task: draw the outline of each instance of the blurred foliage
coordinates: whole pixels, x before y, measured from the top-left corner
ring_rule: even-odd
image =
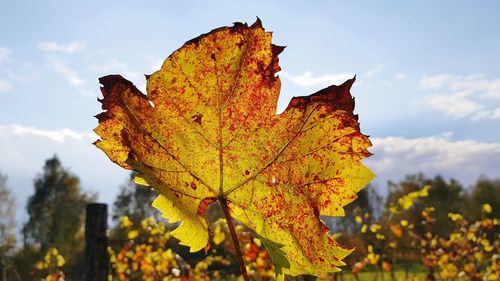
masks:
[[[500,227],[499,223],[500,201],[500,180],[492,180],[482,177],[469,189],[463,188],[461,184],[453,180],[447,181],[441,177],[427,178],[421,174],[408,176],[398,183],[389,182],[389,194],[384,198],[380,197],[372,186],[359,193],[359,198],[346,208],[346,217],[331,221],[331,230],[340,242],[356,249],[346,260],[347,265],[342,272],[331,275],[333,280],[500,280]],[[169,234],[175,225],[159,218],[157,213],[150,209],[149,202],[156,196],[155,192],[131,183],[123,186],[115,202],[113,211],[114,225],[109,231],[110,245],[108,250],[111,258],[109,281],[160,280],[239,280],[239,270],[234,254],[234,248],[219,206],[214,204],[208,208],[206,215],[211,224],[211,248],[193,254]],[[63,251],[72,240],[82,240],[82,209],[79,214],[71,213],[79,230],[57,242],[57,236],[44,240],[46,244],[42,247],[43,236],[38,237],[30,236],[22,247],[10,251],[6,254],[3,274],[4,280],[15,281],[25,280],[50,281],[76,280],[73,268],[84,265],[80,251]],[[252,280],[274,280],[274,265],[258,236],[241,225],[237,225],[237,232],[247,268]],[[81,192],[77,178],[61,167],[56,157],[47,161],[43,174],[36,177],[35,186],[54,186],[59,190],[78,190],[79,198],[92,197]],[[38,219],[48,227],[54,223],[50,213],[68,211],[56,208],[52,200],[47,200]],[[70,220],[69,214],[65,214],[59,226],[69,232],[64,220]],[[315,280],[311,277],[302,276],[286,280]],[[9,203],[3,201],[0,210]]]
[[[109,278],[111,280],[127,281],[144,280],[150,281],[167,280],[219,280],[236,279],[238,275],[238,266],[235,259],[231,255],[234,246],[230,240],[226,222],[221,219],[216,221],[212,233],[213,247],[207,250],[210,255],[206,255],[200,260],[192,265],[187,262],[175,251],[168,247],[168,241],[172,238],[166,224],[151,217],[144,219],[139,225],[135,225],[127,216],[121,216],[119,228],[127,232],[127,240],[117,247],[110,246],[108,250],[112,267],[112,271]],[[253,235],[241,225],[237,225],[236,229],[244,254],[244,258],[247,265],[247,269],[253,280],[274,280],[274,267],[268,254],[262,246],[260,240]]]
[[[432,178],[427,178],[421,174],[407,176],[404,180],[397,183],[389,182],[389,193],[385,204],[387,212],[383,215],[388,217],[390,208],[401,204],[401,200],[405,200],[405,196],[407,197],[413,192],[418,192],[423,186],[428,186],[426,200],[416,201],[414,206],[410,206],[401,216],[415,226],[414,231],[420,235],[425,234],[425,229],[420,223],[420,219],[419,215],[425,208],[432,207],[436,208],[435,216],[441,223],[440,227],[435,230],[438,234],[445,236],[450,234],[454,227],[453,223],[448,221],[447,218],[449,212],[459,212],[465,207],[465,191],[460,183],[454,180],[446,181],[440,176]]]
[[[470,193],[465,192],[457,182],[452,180],[447,182],[440,177],[426,179],[421,175],[408,177],[398,184],[391,183],[392,189],[386,201],[387,209],[375,223],[369,219],[371,214],[355,212],[351,215],[360,226],[360,234],[343,233],[347,245],[356,247],[355,256],[347,261],[356,280],[362,271],[375,271],[374,279],[384,278],[384,271],[391,280],[396,280],[394,267],[402,264],[405,271],[405,280],[415,280],[409,274],[409,267],[413,264],[421,264],[426,275],[425,280],[500,280],[500,223],[496,211],[500,206],[495,199],[498,195],[499,181],[482,178],[477,182]],[[478,198],[477,193],[483,193],[483,200],[470,198]],[[445,191],[450,192],[449,199]]]
[[[64,258],[58,250],[57,248],[50,248],[45,254],[42,259],[36,262],[34,266],[34,269],[31,274],[33,279],[37,280],[48,281],[64,281],[65,277],[64,273],[62,269],[66,262]]]

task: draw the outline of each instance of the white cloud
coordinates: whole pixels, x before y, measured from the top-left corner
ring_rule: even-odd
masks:
[[[0,47],[0,63],[8,62],[12,62],[10,55],[12,51],[11,50],[4,47]]]
[[[477,112],[470,117],[471,120],[475,121],[483,119],[489,119],[494,118],[493,112],[486,110],[481,110]]]
[[[465,117],[477,112],[483,108],[481,105],[467,98],[460,95],[429,95],[424,98],[424,102],[433,108],[443,112],[452,117],[457,119]]]
[[[103,76],[111,74],[120,74],[125,78],[133,82],[138,89],[144,93],[146,92],[146,81],[143,75],[139,75],[139,73],[132,70],[129,65],[119,60],[111,59],[106,62],[102,62],[98,64],[91,64],[88,66],[88,70],[93,72],[99,76]]]
[[[485,75],[479,74],[465,75],[441,74],[422,78],[420,82],[420,88],[430,90],[434,93],[424,97],[424,102],[431,107],[448,115],[454,118],[469,118],[472,120],[477,120],[489,118],[496,118],[492,107],[500,105],[498,101],[500,98],[500,78],[496,79],[486,79]]]
[[[285,72],[281,72],[281,76],[300,86],[307,87],[314,86],[337,85],[341,84],[347,80],[353,78],[354,74],[350,73],[330,74],[319,76],[315,76],[310,72],[306,72],[300,75],[291,75]]]
[[[438,75],[427,77],[422,78],[420,82],[420,86],[424,88],[431,88],[435,89],[438,88],[442,88],[442,87],[450,82],[450,80],[455,81],[455,75],[447,74],[441,74],[439,75]]]
[[[12,89],[12,85],[9,81],[5,80],[0,80],[0,92],[7,92],[11,90]]]
[[[493,112],[493,118],[500,118],[500,107],[497,107]]]
[[[85,138],[90,140],[91,139],[97,139],[96,135],[92,133],[82,133],[74,131],[70,129],[65,128],[56,130],[46,130],[14,124],[7,126],[0,126],[0,137],[5,137],[9,135],[26,136],[36,136],[48,139],[55,142],[62,143],[69,139],[80,140]]]
[[[500,99],[500,79],[497,79],[486,83],[486,89],[482,96],[484,98],[489,98]]]
[[[452,177],[467,184],[471,184],[482,174],[494,177],[500,177],[500,143],[489,143],[472,140],[459,140],[455,141],[451,140],[451,133],[441,135],[417,138],[390,137],[378,138],[372,138],[373,147],[370,150],[375,154],[365,161],[366,165],[374,170],[375,173],[379,175],[379,180],[400,179],[405,175],[419,172],[423,172],[430,176],[440,174],[448,177]]]
[[[54,41],[43,41],[45,42],[40,42],[38,45],[39,49],[45,52],[56,52],[60,53],[71,54],[76,52],[84,48],[85,46],[86,45],[80,42],[73,42],[65,44],[58,43]]]
[[[400,80],[406,78],[406,74],[404,73],[397,73],[395,76],[396,79]]]
[[[476,94],[483,98],[489,98],[500,99],[500,78],[491,80],[486,79],[483,74],[461,75],[445,74],[435,75],[436,76],[425,77],[421,80],[420,84],[422,88],[439,89],[443,89],[466,96],[469,95]]]
[[[56,59],[49,59],[49,64],[52,68],[53,69],[60,74],[70,83],[77,86],[84,84],[85,82],[78,74],[77,72],[69,68],[64,61]]]
[[[160,70],[165,60],[166,59],[160,59],[157,57],[149,54],[145,54],[144,56],[143,54],[144,59],[148,61],[148,63],[151,67],[152,72],[153,71],[157,71]]]
[[[381,72],[383,68],[383,65],[381,64],[379,64],[374,67],[368,70],[364,75],[364,76],[368,78],[373,77]]]
[[[7,48],[0,46],[0,92],[7,92],[13,89],[15,82],[26,82],[32,74],[32,64],[29,62],[22,62],[15,60],[12,56],[13,51]]]
[[[136,72],[131,70],[131,68],[125,63],[119,60],[111,59],[111,60],[97,64],[92,64],[88,66],[88,70],[96,73],[100,75],[116,74],[120,74],[126,78],[131,79],[137,79],[140,75]]]

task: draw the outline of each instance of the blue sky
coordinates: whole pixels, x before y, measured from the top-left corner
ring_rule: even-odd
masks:
[[[258,15],[267,30],[273,31],[273,43],[288,46],[280,56],[282,87],[279,109],[283,109],[292,96],[309,94],[326,86],[340,83],[356,74],[358,79],[351,92],[355,97],[362,131],[372,137],[374,156],[364,162],[379,175],[375,182],[382,192],[386,179],[399,180],[406,174],[421,171],[431,176],[439,173],[470,185],[482,174],[492,177],[500,177],[500,34],[500,3],[493,1],[470,2],[462,1],[355,1],[303,1],[182,1],[177,2],[157,1],[41,1],[1,1],[0,9],[0,172],[9,176],[8,184],[16,196],[20,210],[33,190],[32,180],[41,169],[45,160],[57,153],[65,166],[80,177],[84,188],[99,192],[99,200],[111,203],[120,185],[128,178],[127,173],[109,161],[103,153],[90,144],[97,138],[92,132],[98,121],[92,116],[100,112],[98,77],[110,74],[121,74],[144,90],[144,76],[157,70],[165,58],[186,41],[212,29],[239,21],[252,23]],[[24,219],[23,212],[18,211],[19,221]]]

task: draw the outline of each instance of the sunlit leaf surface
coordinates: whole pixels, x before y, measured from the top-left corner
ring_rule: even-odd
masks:
[[[162,193],[153,203],[171,222],[182,221],[180,225],[172,234],[195,252],[206,247],[209,240],[207,224],[204,214],[207,206],[221,198],[227,199],[232,217],[243,223],[258,234],[273,258],[279,274],[311,274],[319,276],[338,270],[337,266],[343,265],[342,259],[351,252],[332,239],[319,216],[340,216],[344,214],[342,207],[356,198],[356,193],[373,178],[373,173],[359,162],[370,154],[366,149],[371,145],[368,137],[360,132],[350,91],[354,78],[338,86],[331,86],[309,96],[293,98],[284,113],[275,114],[280,87],[278,55],[284,48],[271,44],[271,33],[265,31],[259,20],[252,25],[237,23],[230,27],[222,27],[187,42],[167,58],[160,70],[147,77],[147,95],[142,94],[133,84],[117,74],[100,78],[103,96],[101,101],[104,112],[97,115],[100,124],[94,131],[102,138],[95,143],[111,160],[124,168],[137,171],[140,176],[136,181],[153,187]]]

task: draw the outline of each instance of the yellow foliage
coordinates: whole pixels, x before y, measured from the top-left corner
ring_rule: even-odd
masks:
[[[408,193],[405,195],[399,198],[397,203],[398,204],[389,206],[388,210],[393,214],[397,214],[401,212],[402,211],[410,209],[414,204],[415,201],[420,198],[427,197],[429,193],[428,192],[431,186],[427,185],[422,188],[422,189],[412,192]],[[428,210],[424,210],[422,214],[428,214]]]
[[[129,218],[128,216],[121,216],[119,219],[119,224],[120,228],[128,228],[132,226],[133,224],[133,223]]]
[[[451,220],[457,222],[455,221],[459,221],[463,220],[463,216],[461,214],[455,213],[449,213],[448,216]]]
[[[213,242],[217,245],[221,244],[225,239],[225,234],[222,230],[221,232],[221,227],[218,223],[215,227],[214,231]]]
[[[446,265],[441,268],[440,275],[442,279],[452,279],[456,278],[458,274],[458,270],[457,266],[451,263],[447,263]]]
[[[375,233],[381,229],[381,226],[378,224],[371,224],[370,227],[370,231],[373,233]]]
[[[363,224],[360,231],[362,232],[360,233],[366,233],[366,232],[368,228],[369,227],[365,224]]]
[[[360,224],[361,224],[363,220],[362,219],[360,216],[356,216],[355,219],[356,222]]]
[[[127,238],[132,240],[133,239],[137,238],[139,236],[139,232],[136,230],[132,230],[128,232],[127,237]]]
[[[486,213],[488,214],[492,212],[492,208],[490,204],[483,204],[482,207],[482,212]]]

